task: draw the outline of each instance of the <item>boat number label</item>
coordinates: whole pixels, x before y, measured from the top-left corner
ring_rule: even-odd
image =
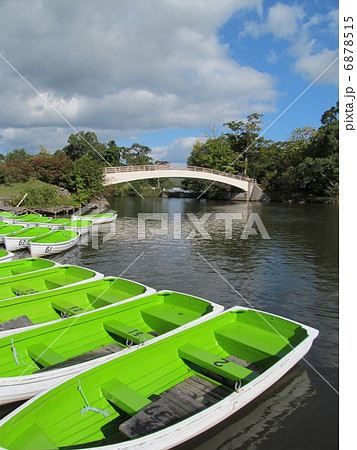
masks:
[[[129,334],[135,336],[140,336],[144,334],[144,333],[136,329],[132,329],[134,330],[129,331]]]
[[[214,362],[213,364],[217,367],[221,367],[225,364],[229,363],[230,362],[225,359],[223,357],[222,359]]]
[[[45,253],[50,253],[52,249],[52,246],[47,246],[45,250]]]
[[[19,242],[19,246],[25,246],[26,244],[26,240],[24,239],[20,239]]]

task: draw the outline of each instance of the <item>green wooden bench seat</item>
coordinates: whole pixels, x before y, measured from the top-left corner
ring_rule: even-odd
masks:
[[[52,308],[56,309],[56,310],[64,313],[71,316],[79,314],[85,311],[83,308],[68,301],[63,299],[58,299],[60,300],[53,301],[51,304]]]
[[[153,338],[154,336],[148,333],[140,331],[134,327],[121,322],[115,319],[113,319],[104,323],[104,329],[108,332],[120,338],[125,341],[131,341],[135,344],[143,343]]]
[[[65,358],[51,348],[48,348],[44,343],[38,343],[40,344],[35,344],[27,348],[27,352],[30,357],[39,364],[44,367],[47,367],[56,364],[65,360]]]
[[[152,402],[147,398],[123,383],[116,379],[113,379],[101,386],[101,390],[104,397],[109,401],[127,413],[133,415],[146,406]]]
[[[202,367],[204,369],[228,380],[233,381],[241,380],[245,379],[253,374],[253,371],[237,364],[236,363],[220,357],[212,353],[199,348],[191,344],[187,344],[179,348],[179,356],[183,359],[194,364],[196,366]]]

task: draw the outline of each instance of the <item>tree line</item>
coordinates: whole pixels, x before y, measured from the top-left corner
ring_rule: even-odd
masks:
[[[338,165],[339,137],[338,104],[322,114],[321,125],[318,129],[307,127],[295,129],[286,141],[277,141],[267,140],[261,136],[262,115],[255,113],[249,115],[245,121],[232,121],[225,123],[228,131],[217,136],[213,135],[202,141],[197,140],[187,161],[188,165],[205,167],[255,178],[266,194],[274,201],[316,201],[333,203],[337,201],[338,191]],[[29,155],[24,148],[14,150],[6,155],[0,154],[0,184],[8,185],[26,182],[33,179],[67,189],[72,195],[74,202],[79,205],[83,205],[104,192],[103,181],[103,167],[107,166],[160,164],[168,161],[153,161],[149,147],[136,143],[129,147],[118,146],[114,140],[104,143],[99,142],[95,133],[82,131],[70,135],[65,147],[56,151],[52,154],[41,145],[38,155]],[[106,192],[112,195],[134,195],[135,191],[128,185],[109,186]],[[185,181],[185,187],[199,193],[206,189],[207,183],[199,181]],[[138,190],[154,186],[156,180],[133,182],[134,187]],[[223,187],[213,186],[204,195],[209,198],[218,198]]]
[[[205,142],[197,141],[188,159],[188,165],[201,166],[242,175],[257,179],[258,183],[266,194],[274,201],[304,201],[336,203],[338,195],[339,157],[339,133],[338,108],[338,104],[324,112],[321,118],[321,126],[317,129],[306,127],[296,129],[286,141],[278,141],[266,140],[261,134],[262,115],[255,113],[248,116],[246,121],[233,121],[223,124],[229,129],[226,133],[208,138]],[[185,185],[198,193],[205,189],[207,183],[189,181]],[[219,189],[215,186],[207,191],[206,196],[214,198],[219,196]]]
[[[6,155],[0,154],[0,183],[7,185],[27,182],[34,179],[39,180],[45,183],[66,189],[72,194],[73,202],[78,205],[86,204],[94,198],[104,193],[103,180],[103,167],[108,166],[153,164],[150,148],[136,143],[129,147],[118,147],[114,140],[104,143],[99,142],[95,133],[82,131],[78,133],[70,135],[65,147],[56,151],[52,154],[41,145],[38,155],[29,155],[24,148],[16,149]],[[119,188],[114,193],[121,193]]]

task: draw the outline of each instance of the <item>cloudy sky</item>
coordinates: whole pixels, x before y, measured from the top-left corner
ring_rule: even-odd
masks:
[[[213,129],[220,134],[224,122],[243,119],[252,112],[262,113],[267,137],[275,140],[286,139],[295,128],[307,125],[318,127],[321,115],[338,101],[338,64],[334,63],[321,77],[321,73],[338,57],[338,0],[293,1],[251,0],[39,0],[0,0],[0,151],[4,153],[23,146],[30,153],[37,153],[40,144],[53,151],[64,146],[69,135],[77,130],[94,131],[102,143],[113,139],[120,145],[130,145],[135,141],[152,148],[154,158],[184,163],[196,139],[209,135]],[[320,77],[280,118],[276,119],[317,77]]]

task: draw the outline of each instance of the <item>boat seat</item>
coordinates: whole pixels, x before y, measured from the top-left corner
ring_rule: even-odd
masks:
[[[27,352],[30,357],[37,363],[44,367],[50,366],[56,364],[65,360],[65,358],[51,348],[48,348],[44,343],[38,343],[40,344],[35,344],[27,348]]]
[[[123,383],[116,379],[113,379],[101,386],[101,390],[104,397],[109,401],[127,413],[131,415],[136,414],[140,410],[152,402],[147,398]]]
[[[58,311],[62,312],[71,316],[79,314],[85,311],[84,310],[83,308],[68,301],[67,300],[59,299],[60,300],[53,301],[51,304],[52,308],[56,309]]]
[[[186,344],[178,349],[180,357],[185,360],[194,364],[194,365],[204,369],[209,372],[231,381],[243,380],[253,374],[253,371],[241,366],[236,363],[220,357],[212,353],[197,347],[191,344]]]
[[[193,311],[187,309],[174,307],[171,305],[163,304],[150,307],[142,310],[142,315],[145,321],[150,324],[151,322],[151,327],[161,332],[165,332],[170,331],[189,322],[198,318],[198,314]]]
[[[38,293],[38,291],[28,286],[19,284],[18,285],[12,286],[11,289],[12,291],[15,296],[19,296],[31,294]]]
[[[135,344],[139,344],[147,341],[154,338],[154,336],[148,333],[139,330],[131,326],[121,322],[115,319],[113,319],[104,323],[104,329],[108,332],[120,338],[125,341],[131,341]]]

